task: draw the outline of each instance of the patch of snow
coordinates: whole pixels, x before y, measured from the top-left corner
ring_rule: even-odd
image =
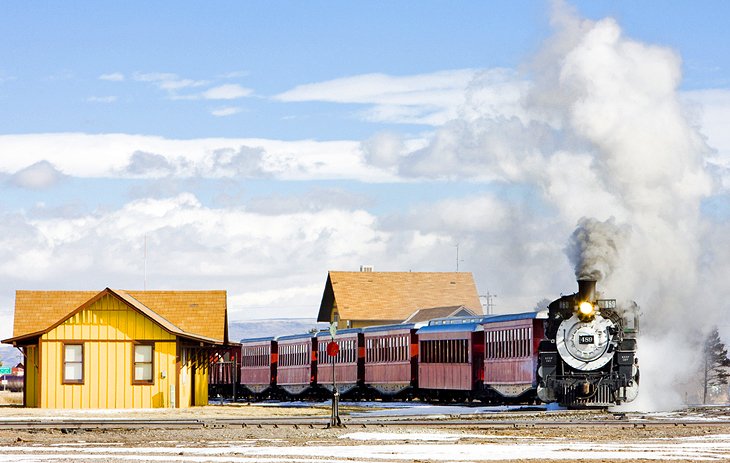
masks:
[[[25,446],[12,446],[0,447],[0,462],[119,461],[146,461],[221,462],[245,463],[252,462],[316,462],[337,463],[341,461],[363,461],[369,463],[396,463],[404,461],[423,460],[438,462],[482,462],[500,460],[547,460],[556,461],[618,459],[629,461],[641,459],[658,460],[727,461],[730,456],[730,435],[717,435],[661,441],[607,443],[558,441],[554,439],[520,444],[509,443],[457,444],[452,439],[467,436],[448,433],[438,434],[420,434],[351,433],[343,437],[361,441],[374,442],[385,440],[424,440],[426,443],[378,444],[319,446],[276,446],[239,445],[207,447],[157,447],[123,448],[118,447],[68,448]],[[428,443],[436,440],[443,443]]]

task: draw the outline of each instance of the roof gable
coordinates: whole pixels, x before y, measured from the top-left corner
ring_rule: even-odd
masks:
[[[174,334],[208,341],[227,342],[227,307],[225,291],[134,291],[112,290],[107,288],[101,292],[85,291],[16,291],[16,300],[13,338],[28,337],[48,331],[105,295],[110,294],[121,299],[129,306],[149,317],[168,331]]]
[[[330,271],[328,275],[317,321],[329,321],[332,306],[336,305],[341,319],[356,320],[392,320],[398,322],[404,320],[421,307],[464,306],[476,314],[482,314],[482,308],[472,274],[468,272],[348,272]]]
[[[459,317],[464,316],[474,316],[478,314],[463,306],[451,306],[443,307],[423,308],[418,310],[409,316],[403,323],[416,323],[428,321],[437,318]]]

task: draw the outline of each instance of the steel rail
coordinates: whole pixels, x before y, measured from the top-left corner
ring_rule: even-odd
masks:
[[[109,429],[185,429],[267,427],[315,428],[328,426],[329,417],[316,417],[232,418],[172,419],[43,419],[34,418],[8,419],[0,419],[0,430],[54,430],[67,431]],[[520,429],[539,428],[607,426],[629,428],[650,428],[676,426],[690,427],[703,426],[715,427],[730,426],[730,420],[644,420],[640,419],[560,420],[538,420],[469,419],[446,417],[440,419],[430,418],[388,419],[380,417],[366,418],[353,418],[343,417],[343,427],[357,427],[361,428],[376,427],[448,427],[507,428]]]

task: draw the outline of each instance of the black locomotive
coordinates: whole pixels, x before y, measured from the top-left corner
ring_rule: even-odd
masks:
[[[638,361],[636,357],[636,337],[638,330],[638,308],[634,302],[619,307],[615,299],[602,299],[597,297],[595,280],[582,279],[578,281],[579,288],[577,293],[564,296],[552,302],[548,307],[548,317],[545,328],[545,339],[539,343],[539,352],[537,397],[544,402],[555,402],[572,406],[604,406],[615,405],[634,400],[638,393],[639,379]]]

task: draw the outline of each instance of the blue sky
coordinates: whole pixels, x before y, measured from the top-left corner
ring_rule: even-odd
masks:
[[[499,311],[531,310],[539,300],[574,290],[573,268],[564,251],[580,217],[612,218],[634,230],[606,287],[649,304],[659,304],[661,290],[678,286],[671,271],[650,289],[638,283],[637,273],[681,266],[694,281],[725,276],[730,261],[723,242],[730,203],[727,196],[730,138],[725,129],[730,111],[730,39],[728,2],[580,1],[567,4],[533,0],[490,2],[219,2],[213,3],[147,2],[54,4],[17,2],[4,5],[0,28],[0,315],[7,321],[0,337],[8,337],[15,289],[39,289],[168,288],[227,288],[232,319],[316,315],[327,270],[357,270],[363,263],[381,270],[454,271],[456,244],[460,244],[460,269],[473,272],[481,293],[497,293]],[[143,276],[145,235],[148,243],[147,274]],[[666,248],[679,249],[671,262],[666,262]]]
[[[388,125],[364,122],[355,115],[362,105],[275,101],[274,96],[303,84],[371,73],[400,76],[470,68],[519,68],[550,34],[548,3],[537,1],[507,2],[357,2],[224,2],[200,6],[168,2],[108,4],[82,2],[66,5],[16,3],[7,5],[0,21],[5,39],[0,46],[2,65],[0,96],[4,109],[0,121],[6,133],[64,132],[148,134],[179,138],[208,137],[261,137],[291,140],[305,138],[323,139],[364,138]],[[729,44],[724,21],[730,9],[726,2],[677,3],[596,1],[576,3],[578,10],[588,18],[616,17],[627,35],[642,41],[670,46],[682,53],[685,89],[727,86],[728,57],[723,51]],[[221,85],[236,85],[250,90],[249,96],[227,100],[175,100],[172,95],[189,96]],[[177,83],[192,85],[171,92],[159,88],[158,83],[138,79],[155,74],[175,74]],[[211,116],[211,110],[235,108],[241,112],[225,117]],[[99,79],[103,75],[123,77],[125,81]],[[400,129],[415,131],[423,129],[416,125]]]

